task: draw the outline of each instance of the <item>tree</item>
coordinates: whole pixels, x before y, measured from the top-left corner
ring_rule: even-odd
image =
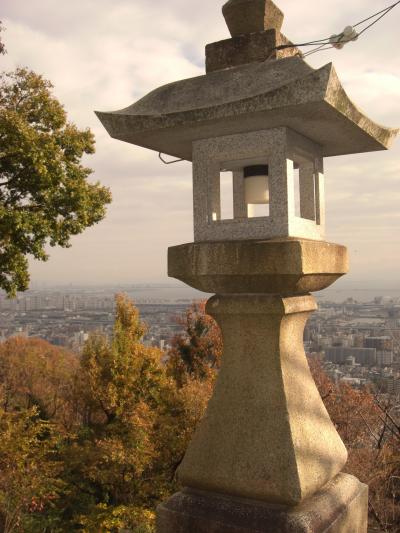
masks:
[[[51,526],[50,531],[57,531],[51,527],[59,520],[52,514],[54,502],[58,499],[64,488],[64,484],[58,477],[62,469],[62,464],[57,458],[58,437],[52,425],[39,419],[38,412],[36,408],[14,412],[8,412],[0,407],[0,526],[3,533],[10,533],[18,531],[40,532],[47,531],[47,526]]]
[[[60,348],[39,339],[25,338],[12,338],[0,344],[0,428],[4,435],[0,448],[0,531],[5,520],[15,525],[15,531],[56,531],[112,532],[125,528],[144,533],[153,531],[156,504],[177,490],[174,473],[198,420],[202,415],[212,387],[210,383],[193,381],[179,389],[167,374],[165,365],[160,361],[164,353],[141,343],[145,328],[134,305],[124,296],[118,296],[113,335],[110,339],[96,332],[91,335],[80,358]],[[34,457],[43,463],[43,477],[39,476]],[[17,516],[12,515],[11,510],[18,507]],[[26,455],[31,446],[32,455]]]
[[[205,314],[204,305],[192,307],[182,319],[187,331],[175,338],[171,361],[167,366],[161,362],[162,354],[158,349],[144,346],[142,340],[145,328],[134,305],[124,296],[118,296],[113,336],[110,340],[97,332],[91,336],[80,359],[66,351],[37,339],[10,339],[0,345],[0,529],[7,531],[54,532],[80,530],[87,533],[112,532],[127,528],[138,533],[153,532],[155,506],[177,490],[175,472],[211,397],[222,349],[222,341],[218,327]],[[316,360],[310,359],[310,366],[325,405],[349,451],[349,460],[345,469],[369,485],[369,505],[371,521],[375,520],[381,531],[397,533],[400,520],[400,424],[396,414],[396,407],[388,402],[387,396],[378,396],[366,389],[356,390],[346,385],[333,383]]]
[[[163,354],[159,349],[143,346],[142,338],[146,328],[140,319],[138,311],[126,296],[119,295],[116,299],[116,315],[112,340],[98,334],[92,335],[85,346],[81,362],[82,383],[85,388],[86,421],[78,435],[74,446],[70,447],[64,460],[69,472],[66,477],[74,486],[77,500],[71,501],[71,507],[75,512],[75,519],[87,532],[108,531],[126,528],[139,532],[153,531],[155,505],[177,490],[175,472],[196,426],[203,414],[213,387],[213,378],[198,380],[188,376],[183,386],[178,388],[162,361]]]
[[[220,365],[222,353],[222,339],[220,330],[217,324],[210,316],[205,314],[205,302],[192,304],[185,314],[179,321],[184,328],[184,333],[176,335],[172,340],[172,346],[169,352],[168,370],[170,375],[173,377],[179,387],[181,387],[191,379],[207,380],[214,377],[216,371]]]
[[[121,527],[149,529],[154,519],[153,503],[158,501],[164,486],[164,472],[170,465],[163,464],[160,470],[160,451],[171,447],[172,438],[170,432],[163,443],[159,437],[173,416],[170,408],[174,398],[174,384],[167,376],[161,361],[162,352],[155,348],[145,346],[141,341],[146,329],[140,319],[138,311],[125,295],[117,295],[116,300],[116,313],[112,340],[99,333],[92,334],[86,344],[81,359],[80,373],[84,410],[83,424],[76,434],[73,444],[65,450],[64,463],[66,467],[65,478],[75,488],[68,503],[71,523],[77,523],[87,531],[113,531]],[[177,457],[172,453],[175,463]]]
[[[80,408],[77,404],[78,398],[76,382],[79,364],[78,356],[64,349],[52,345],[44,340],[35,338],[13,337],[0,344],[0,387],[2,406],[5,411],[9,412],[36,407],[41,420],[50,420],[58,426],[60,430],[67,431],[81,422],[79,412]]]
[[[138,403],[143,402],[153,405],[157,404],[163,372],[160,362],[161,352],[154,348],[144,346],[141,341],[147,327],[141,322],[137,308],[123,295],[116,295],[116,313],[113,331],[113,337],[110,342],[104,335],[97,333],[91,335],[84,348],[81,363],[81,370],[85,380],[88,397],[88,401],[92,406],[92,414],[93,420],[88,421],[89,425],[103,419],[106,424],[122,419],[130,413]]]
[[[73,124],[68,122],[65,110],[51,92],[52,84],[41,76],[25,68],[19,68],[14,72],[2,73],[0,77],[0,287],[10,295],[28,288],[29,280],[27,255],[31,255],[38,260],[46,261],[49,257],[45,250],[45,245],[69,247],[71,236],[76,235],[104,218],[106,205],[112,200],[109,190],[98,183],[90,183],[88,179],[92,171],[80,163],[83,155],[94,153],[94,137],[90,130],[80,130]]]
[[[376,522],[381,531],[398,533],[400,522],[400,424],[391,413],[392,404],[388,403],[383,404],[379,396],[366,388],[354,389],[343,383],[333,383],[323,370],[320,363],[311,357],[309,362],[312,373],[329,414],[349,452],[349,458],[344,471],[354,475],[369,486],[369,506],[371,521]]]

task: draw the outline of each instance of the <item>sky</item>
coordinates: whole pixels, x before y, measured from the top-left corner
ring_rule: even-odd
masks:
[[[1,70],[11,70],[18,66],[27,66],[53,82],[55,95],[64,105],[70,120],[82,128],[90,127],[96,137],[96,154],[88,157],[84,162],[94,170],[91,178],[111,188],[113,201],[104,220],[73,239],[70,249],[51,248],[49,262],[31,261],[30,271],[33,284],[97,284],[167,282],[167,247],[193,241],[191,164],[187,162],[166,166],[160,162],[155,152],[130,145],[110,138],[94,114],[94,110],[111,111],[126,107],[153,89],[169,82],[204,74],[204,45],[230,37],[221,12],[223,0],[68,0],[2,0],[0,17],[5,27],[3,37],[8,53],[0,58]],[[400,288],[400,143],[398,139],[390,151],[325,158],[327,226],[327,240],[349,246],[351,268],[345,283],[367,288],[370,284]],[[332,61],[348,95],[367,116],[385,126],[400,127],[400,69],[398,36],[400,5],[356,41],[339,50],[333,49],[311,55],[308,62],[316,69]],[[325,0],[321,2],[278,0],[277,4],[286,13],[282,32],[295,43],[319,39],[341,31],[389,5],[391,0]]]

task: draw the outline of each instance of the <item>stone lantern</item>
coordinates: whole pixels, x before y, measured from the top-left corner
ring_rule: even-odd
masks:
[[[168,274],[204,292],[215,293],[205,308],[221,327],[224,346],[223,361],[212,399],[177,472],[183,489],[157,508],[158,533],[342,532],[355,533],[367,532],[367,487],[352,476],[341,473],[348,454],[320,398],[309,369],[303,347],[303,330],[308,317],[317,307],[311,292],[326,288],[349,270],[346,248],[325,241],[325,221],[323,157],[387,149],[398,130],[381,127],[362,114],[346,95],[331,63],[316,70],[309,66],[295,47],[283,47],[291,43],[280,31],[284,15],[271,0],[228,0],[222,10],[233,38],[206,45],[206,75],[171,83],[157,89],[124,110],[97,114],[112,137],[193,162],[194,242],[169,248]],[[233,203],[232,214],[224,217],[221,207],[221,175],[230,172]]]
[[[287,127],[272,128],[215,137],[193,141],[192,154],[193,170],[194,212],[194,241],[208,241],[266,239],[277,237],[295,237],[321,240],[324,236],[324,208],[322,154],[321,147],[304,136]],[[233,196],[233,218],[224,220],[221,216],[220,175],[221,170],[232,172]],[[269,215],[252,217],[252,205],[265,204],[269,205]],[[300,195],[300,217],[295,214],[295,168],[298,173],[298,184]]]

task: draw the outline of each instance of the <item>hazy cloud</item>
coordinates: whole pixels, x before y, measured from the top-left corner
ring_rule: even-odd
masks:
[[[2,15],[6,29],[4,34],[8,55],[1,58],[4,70],[25,64],[54,82],[54,92],[66,107],[69,117],[81,127],[91,127],[97,137],[97,153],[86,161],[95,170],[93,178],[111,187],[114,198],[106,220],[75,238],[71,250],[51,250],[51,259],[47,264],[32,263],[33,280],[76,282],[150,281],[166,279],[166,250],[168,246],[192,240],[192,198],[190,165],[186,163],[163,166],[155,153],[110,139],[92,110],[116,110],[127,106],[162,84],[203,73],[204,44],[229,37],[221,12],[223,1],[162,0],[73,0],[66,2],[55,0],[2,0]],[[326,159],[328,239],[349,245],[352,259],[351,279],[398,280],[400,252],[400,162],[400,148],[398,143],[391,151]],[[398,23],[400,12],[399,7],[357,40],[340,51],[331,50],[310,56],[310,64],[317,68],[332,60],[349,95],[365,113],[378,122],[391,126],[400,126],[400,70],[397,51]],[[388,0],[327,0],[317,3],[280,0],[279,4],[286,14],[283,32],[294,41],[301,42],[329,36],[385,7]]]

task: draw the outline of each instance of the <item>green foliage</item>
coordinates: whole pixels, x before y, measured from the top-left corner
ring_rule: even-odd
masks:
[[[140,507],[128,506],[109,506],[106,504],[99,504],[90,516],[84,515],[80,518],[79,523],[83,527],[82,531],[85,533],[96,533],[100,531],[118,531],[129,528],[129,530],[135,533],[151,533],[155,532],[155,513],[147,509]]]
[[[91,183],[87,180],[92,171],[81,164],[83,155],[94,153],[94,137],[90,130],[80,130],[68,121],[64,109],[51,92],[52,84],[41,76],[24,68],[19,68],[14,72],[2,73],[0,77],[0,287],[13,296],[17,290],[26,290],[29,280],[27,256],[31,255],[36,259],[44,261],[48,259],[44,245],[69,247],[71,236],[79,234],[86,228],[100,221],[105,215],[105,207],[111,200],[110,191],[98,183]]]
[[[87,401],[92,406],[93,414],[97,420],[104,414],[108,423],[124,420],[141,402],[152,407],[156,406],[164,378],[160,362],[161,352],[157,349],[145,347],[140,341],[145,332],[145,326],[141,323],[137,309],[125,296],[119,295],[116,299],[116,314],[113,338],[110,343],[103,335],[97,334],[90,336],[82,356],[82,370],[88,393]]]
[[[59,442],[59,438],[52,425],[39,419],[36,407],[18,412],[9,412],[0,407],[0,504],[3,532],[26,531],[32,532],[45,530],[45,528],[55,522],[53,514],[54,505],[64,488],[64,484],[59,477],[62,466],[57,457],[57,449]]]

